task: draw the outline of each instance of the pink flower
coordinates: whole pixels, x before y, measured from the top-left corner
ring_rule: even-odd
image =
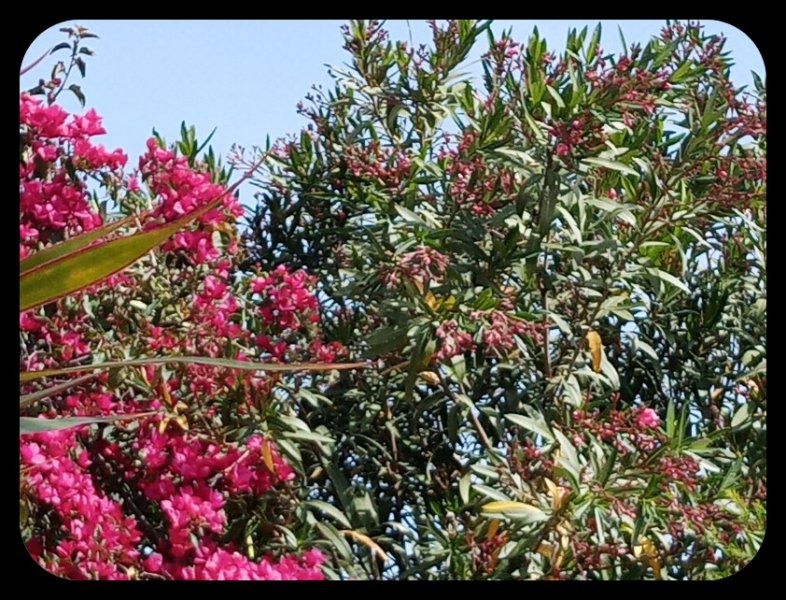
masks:
[[[458,323],[454,320],[449,320],[441,323],[435,333],[436,337],[441,340],[440,346],[435,356],[436,360],[443,361],[453,356],[461,354],[474,348],[474,344],[469,333],[460,330]]]
[[[569,147],[567,144],[563,143],[559,143],[556,148],[556,155],[559,156],[564,156],[568,154],[569,152]]]
[[[651,408],[645,408],[637,415],[635,421],[637,426],[641,428],[657,428],[660,424],[660,419],[655,410]]]

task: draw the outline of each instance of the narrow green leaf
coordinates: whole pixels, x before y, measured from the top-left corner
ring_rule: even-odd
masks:
[[[325,502],[317,500],[310,500],[303,502],[304,506],[318,510],[334,519],[338,524],[347,529],[352,529],[351,521],[337,508]]]
[[[394,204],[394,208],[403,219],[407,222],[413,223],[428,229],[428,225],[415,213],[409,209],[405,207],[398,204]]]
[[[748,404],[743,404],[737,411],[733,417],[731,423],[731,427],[735,428],[743,424],[747,420],[749,415],[749,411]]]
[[[738,456],[729,468],[720,485],[719,492],[732,486],[736,481],[738,479],[743,460],[743,456]]]
[[[69,91],[71,91],[80,103],[84,108],[86,100],[84,95],[80,87],[76,84],[71,84],[68,88]]]
[[[90,247],[29,271],[20,277],[20,312],[55,300],[96,283],[122,270],[164,242],[173,234],[205,212],[204,208],[161,227],[110,241],[98,246]]]
[[[648,269],[648,272],[652,275],[657,277],[663,281],[676,287],[687,294],[691,294],[690,288],[688,288],[686,284],[679,279],[667,272],[653,267]]]
[[[670,440],[673,439],[676,425],[675,412],[675,406],[674,399],[670,397],[667,408],[666,423],[666,430],[667,436]]]
[[[322,537],[327,540],[338,553],[343,560],[348,561],[352,561],[352,551],[344,536],[340,535],[336,529],[332,525],[325,523],[318,522],[314,525]]]
[[[25,406],[41,399],[59,394],[59,393],[77,385],[79,385],[96,377],[99,373],[94,373],[82,376],[35,392],[20,396],[20,406]]]
[[[280,435],[288,439],[294,439],[304,441],[312,441],[320,444],[325,443],[336,443],[331,437],[312,432],[300,431],[294,431],[292,432],[284,432]]]
[[[546,89],[552,97],[560,109],[564,109],[565,105],[564,101],[558,92],[554,88],[549,85],[546,85]]]
[[[221,194],[198,209],[162,227],[105,243],[96,247],[85,248],[84,238],[79,242],[75,242],[67,247],[68,254],[64,254],[62,247],[57,251],[57,258],[51,253],[45,254],[43,260],[39,254],[37,266],[31,268],[29,262],[20,277],[20,311],[52,301],[95,283],[127,266],[167,239],[178,230],[219,205],[223,198],[231,194],[260,167],[269,156],[266,152],[241,178]],[[106,235],[106,230],[102,228],[100,236]],[[119,223],[108,226],[117,228]]]
[[[506,414],[505,418],[515,424],[537,434],[542,436],[549,441],[554,441],[554,436],[545,423],[541,423],[529,417],[517,414]]]
[[[485,485],[481,484],[473,484],[472,487],[483,495],[494,500],[501,501],[501,502],[510,501],[510,499],[505,494],[500,491]]]
[[[541,510],[535,506],[520,502],[508,501],[501,501],[485,504],[482,508],[482,513],[489,515],[500,515],[510,518],[523,521],[527,523],[534,522],[540,522],[548,520],[548,516]]]
[[[123,420],[136,419],[155,414],[155,410],[150,412],[136,413],[103,417],[69,417],[50,419],[42,419],[30,417],[20,417],[20,434],[27,434],[61,430],[79,426],[97,423],[109,423]]]
[[[459,492],[461,499],[464,504],[468,504],[470,500],[470,492],[471,474],[468,472],[463,475],[459,481]]]
[[[615,463],[618,453],[617,447],[612,447],[609,455],[601,471],[598,476],[598,481],[601,486],[605,486],[608,481]]]
[[[638,177],[639,173],[634,169],[624,163],[596,157],[584,158],[582,162],[592,165],[616,171]]]
[[[205,357],[191,356],[178,357],[173,356],[98,363],[64,368],[20,373],[20,381],[24,382],[46,377],[50,377],[64,374],[88,371],[96,369],[105,370],[114,368],[164,364],[199,364],[217,367],[244,370],[278,372],[343,370],[368,367],[367,363],[291,363],[287,364],[267,363],[262,363]]]
[[[51,262],[65,255],[74,253],[87,246],[91,243],[107,236],[114,231],[123,226],[132,224],[139,216],[133,215],[122,219],[118,220],[103,226],[49,247],[43,249],[27,257],[20,262],[20,275],[24,275],[35,268],[43,264]]]

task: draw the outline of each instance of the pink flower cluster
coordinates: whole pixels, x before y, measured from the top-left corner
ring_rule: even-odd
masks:
[[[78,445],[74,429],[26,436],[20,442],[21,465],[26,471],[23,488],[29,489],[36,500],[51,507],[61,524],[62,536],[54,548],[54,555],[48,563],[55,574],[70,578],[126,579],[125,569],[136,563],[139,556],[136,547],[141,538],[135,519],[124,515],[120,504],[97,490],[88,471],[91,461],[88,452]],[[41,540],[34,540],[27,546],[34,558],[41,559],[44,550]]]
[[[177,579],[187,580],[321,580],[322,576],[319,567],[324,561],[324,557],[318,549],[307,550],[299,557],[286,556],[274,563],[266,557],[255,563],[235,550],[231,552],[211,544],[203,544],[196,555],[193,566],[180,568]]]
[[[630,446],[623,442],[625,438],[635,448],[646,455],[656,449],[663,440],[663,434],[658,430],[661,420],[653,408],[633,407],[624,410],[612,409],[602,420],[598,408],[590,414],[583,410],[577,410],[573,412],[572,417],[576,426],[574,441],[578,444],[584,443],[585,432],[591,432],[601,440],[611,443],[617,450],[620,456],[627,456],[630,452]],[[617,394],[611,401],[616,402]]]
[[[212,182],[210,173],[198,171],[190,166],[187,158],[161,147],[153,137],[147,140],[147,152],[139,159],[139,170],[151,191],[162,200],[153,212],[152,217],[163,217],[166,222],[171,222],[224,195],[221,204],[229,216],[236,217],[242,215],[243,210],[235,196],[227,193],[223,186]],[[164,248],[182,250],[197,264],[217,259],[220,253],[213,244],[210,226],[226,220],[219,208],[214,208],[198,218],[198,222],[203,226],[195,230],[176,233],[173,238]]]
[[[188,365],[171,371],[163,381],[152,366],[132,375],[136,391],[110,383],[107,373],[36,406],[34,411],[44,417],[117,414],[152,410],[157,414],[103,431],[88,427],[23,436],[20,440],[22,498],[33,507],[25,529],[29,553],[44,567],[62,577],[110,579],[144,578],[191,579],[321,579],[322,555],[315,549],[296,556],[249,558],[221,539],[230,524],[225,510],[226,501],[239,496],[259,496],[291,481],[295,474],[268,439],[253,434],[241,443],[224,441],[215,405],[231,393],[242,397],[235,414],[243,415],[255,394],[270,393],[274,382],[253,377],[253,372],[231,372],[204,365]],[[174,238],[164,251],[181,251],[191,265],[167,271],[167,255],[154,270],[125,272],[77,297],[20,315],[22,346],[20,369],[35,370],[61,366],[88,354],[95,345],[108,355],[121,350],[140,357],[165,352],[246,359],[237,345],[246,342],[260,323],[273,336],[296,328],[310,340],[303,348],[325,361],[345,352],[341,344],[312,339],[319,305],[310,288],[314,278],[282,268],[254,282],[250,293],[232,280],[236,234],[221,249],[212,245],[213,234],[242,212],[234,196],[226,196],[221,207],[202,215],[194,229]],[[78,118],[23,94],[20,100],[20,132],[22,139],[20,228],[23,256],[61,238],[102,224],[99,216],[88,200],[82,179],[94,177],[123,191],[140,192],[135,179],[122,174],[125,156],[90,144],[88,138],[104,132],[94,110]],[[168,222],[199,208],[225,191],[208,172],[150,141],[139,167],[150,191],[161,201],[152,215]],[[125,297],[130,289],[143,295],[150,276],[163,277],[176,294],[178,323],[165,322],[156,315],[129,312]],[[240,310],[252,302],[251,293],[262,299],[258,315]],[[152,397],[140,398],[140,389],[152,390]],[[198,264],[211,273],[202,278]]]
[[[472,320],[482,324],[482,338],[486,354],[490,356],[504,356],[516,347],[514,336],[527,336],[539,341],[542,335],[542,331],[538,326],[512,318],[502,311],[493,309],[484,311],[474,311],[471,315]]]
[[[410,157],[400,150],[395,151],[389,148],[381,147],[378,141],[372,141],[365,147],[350,147],[346,148],[348,172],[358,179],[366,179],[382,183],[388,191],[393,192],[399,191],[403,182],[405,182],[410,173],[411,161]]]
[[[468,208],[473,214],[483,217],[491,215],[514,195],[515,178],[511,170],[496,163],[487,161],[483,156],[474,150],[479,134],[469,128],[462,132],[454,148],[449,143],[438,152],[437,157],[449,177],[445,192],[450,200],[459,206]],[[449,135],[444,138],[449,141]]]
[[[84,180],[74,175],[75,170],[83,169],[119,179],[118,171],[126,164],[127,156],[120,150],[107,152],[103,146],[91,144],[90,137],[105,133],[100,118],[92,109],[82,116],[70,116],[58,105],[47,106],[24,92],[20,97],[20,131],[23,147],[20,157],[20,235],[21,241],[20,256],[24,257],[41,242],[61,237],[63,232],[70,235],[97,228],[101,223],[101,218],[91,208]]]
[[[422,285],[439,284],[448,269],[448,257],[437,250],[427,246],[421,246],[414,250],[406,253],[395,259],[395,265],[384,272],[384,279],[387,286],[394,287],[400,282],[402,275]]]
[[[436,337],[441,341],[434,357],[437,361],[444,361],[452,357],[474,349],[474,344],[472,340],[472,336],[468,333],[459,329],[458,323],[454,320],[442,321],[435,333]]]
[[[308,288],[314,284],[315,279],[309,276],[303,271],[291,273],[284,265],[280,265],[266,277],[255,277],[251,282],[251,289],[253,293],[261,295],[261,302],[259,312],[264,323],[269,326],[274,325],[282,330],[289,329],[296,329],[310,323],[319,322],[318,301]]]

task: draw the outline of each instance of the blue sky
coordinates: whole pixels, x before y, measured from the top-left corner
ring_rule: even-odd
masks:
[[[219,128],[210,144],[224,157],[234,141],[243,146],[263,145],[267,134],[272,140],[300,129],[306,121],[296,113],[296,105],[314,84],[330,84],[325,64],[340,65],[347,60],[339,28],[343,21],[321,20],[276,21],[114,20],[68,21],[42,32],[29,49],[22,64],[28,65],[50,47],[66,39],[59,27],[78,23],[101,37],[87,41],[96,55],[87,59],[87,78],[80,83],[90,105],[102,115],[107,133],[100,141],[108,148],[123,147],[134,164],[154,126],[169,142],[178,138],[180,123],[194,124],[201,140],[215,127]],[[751,84],[751,69],[764,76],[763,60],[753,42],[739,29],[718,21],[705,21],[706,32],[724,34],[736,64],[731,75],[738,84]],[[499,20],[493,26],[496,33],[512,26],[514,39],[525,42],[536,25],[551,49],[561,50],[569,28],[594,27],[597,21],[566,20],[524,21]],[[621,48],[617,26],[621,27],[628,43],[644,42],[661,29],[665,22],[649,20],[603,21],[603,51],[618,52]],[[411,40],[416,44],[430,40],[429,29],[424,21],[387,21],[391,39]],[[20,80],[22,89],[32,87],[40,77],[46,78],[53,63],[52,56]],[[73,98],[64,94],[62,104],[69,110],[78,112],[82,110]],[[469,60],[479,58],[480,47]]]

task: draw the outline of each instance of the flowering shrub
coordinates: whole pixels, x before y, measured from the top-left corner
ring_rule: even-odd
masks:
[[[21,435],[21,528],[29,553],[43,568],[63,577],[81,579],[322,579],[322,552],[305,547],[288,526],[297,503],[300,475],[282,453],[292,429],[309,432],[307,425],[288,415],[287,403],[273,392],[277,378],[194,362],[167,367],[121,367],[106,373],[78,377],[44,395],[35,383],[23,384],[24,413],[41,417],[146,414],[134,420]],[[79,364],[166,354],[247,361],[274,355],[275,359],[324,360],[342,354],[341,344],[320,341],[318,306],[310,277],[282,268],[249,276],[238,271],[239,251],[234,220],[243,212],[235,196],[228,194],[219,207],[203,214],[158,251],[88,290],[20,314],[20,368],[27,372]],[[126,171],[127,155],[120,150],[108,151],[92,139],[104,132],[100,118],[92,108],[83,115],[70,115],[55,103],[58,94],[49,92],[45,100],[26,92],[20,95],[20,257],[24,257],[106,223],[110,209],[137,216],[143,230],[193,212],[224,193],[228,174],[208,151],[207,159],[199,158],[193,130],[184,129],[178,148],[167,148],[161,139],[151,137],[135,171]],[[69,30],[75,52],[86,31]],[[44,90],[62,89],[63,81],[45,85]],[[268,347],[258,341],[259,331],[265,331]]]
[[[301,419],[330,433],[334,449],[328,455],[303,455],[310,478],[309,507],[331,505],[329,513],[310,511],[303,519],[323,518],[311,536],[334,547],[323,568],[330,576],[367,578],[696,579],[729,576],[753,559],[763,536],[766,504],[766,363],[765,246],[766,108],[764,84],[757,78],[750,94],[732,84],[723,40],[694,23],[667,23],[659,36],[614,55],[601,51],[601,29],[569,32],[565,51],[551,52],[536,30],[525,44],[504,33],[491,37],[482,55],[480,79],[464,73],[464,62],[490,24],[466,21],[432,22],[433,41],[415,48],[389,38],[382,23],[360,21],[343,27],[349,67],[331,70],[336,85],[314,90],[298,108],[310,122],[302,133],[273,147],[275,158],[255,179],[261,190],[246,240],[247,266],[303,265],[316,280],[326,334],[345,345],[350,358],[373,358],[379,369],[343,375],[321,390],[324,402],[302,393]],[[376,544],[346,545],[336,525],[363,532]]]

